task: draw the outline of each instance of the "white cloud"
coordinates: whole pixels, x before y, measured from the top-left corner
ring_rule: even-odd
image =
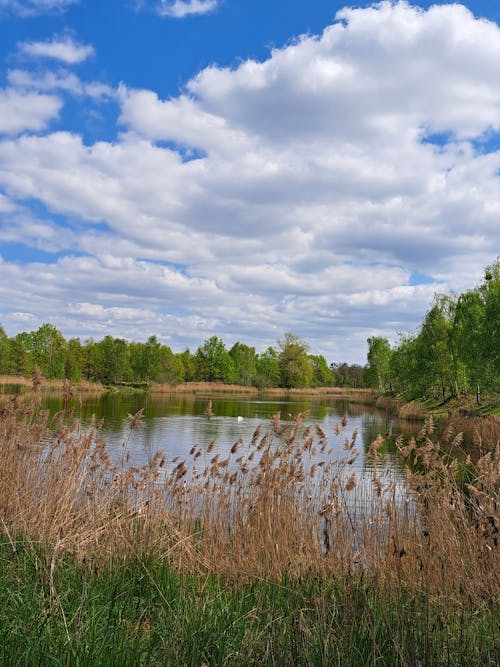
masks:
[[[63,70],[56,72],[50,71],[46,71],[42,73],[35,73],[27,70],[15,69],[8,71],[7,76],[8,81],[11,86],[20,89],[28,89],[40,91],[49,91],[60,90],[79,95],[83,94],[83,86],[80,80],[75,74]]]
[[[4,10],[23,16],[32,16],[54,11],[62,11],[72,4],[76,4],[80,0],[0,0],[0,10]]]
[[[76,42],[68,35],[60,37],[56,36],[48,41],[24,42],[19,44],[19,50],[24,54],[38,58],[46,58],[58,60],[70,65],[79,64],[94,54],[94,48],[90,45],[80,44]]]
[[[161,16],[176,18],[183,18],[190,15],[200,15],[208,13],[214,10],[219,5],[219,0],[160,0],[156,7],[157,13]]]
[[[32,90],[48,92],[58,90],[67,92],[71,94],[79,96],[86,95],[95,100],[116,98],[116,91],[108,85],[97,82],[83,82],[75,74],[64,69],[60,69],[56,71],[47,70],[40,72],[35,72],[19,69],[8,70],[7,78],[10,85],[18,89]]]
[[[45,129],[51,120],[57,118],[63,103],[58,96],[26,92],[21,92],[12,88],[0,89],[0,134],[16,134],[26,131],[40,131]]]
[[[119,88],[121,134],[115,142],[88,143],[67,131],[0,141],[0,184],[10,207],[18,200],[41,199],[48,212],[65,216],[73,228],[60,243],[72,255],[46,265],[0,262],[0,312],[26,312],[32,312],[43,321],[58,313],[58,325],[72,334],[110,332],[136,339],[157,331],[180,349],[189,339],[197,344],[214,332],[230,343],[240,339],[265,347],[287,330],[294,330],[331,359],[362,360],[366,337],[374,332],[390,336],[416,325],[437,288],[462,290],[473,285],[500,246],[500,151],[494,147],[500,132],[500,27],[476,18],[461,5],[435,6],[425,12],[403,3],[385,3],[365,9],[345,9],[321,36],[306,36],[271,54],[265,62],[246,61],[232,69],[213,66],[200,72],[177,98],[162,100],[155,91]],[[55,244],[54,221],[21,226],[30,243]],[[67,89],[82,83],[60,72],[54,78],[39,76],[38,91]],[[10,74],[10,83],[30,88],[28,74]],[[37,312],[26,295],[34,289]],[[438,132],[445,138],[438,145],[433,137]],[[423,273],[428,284],[415,284]]]

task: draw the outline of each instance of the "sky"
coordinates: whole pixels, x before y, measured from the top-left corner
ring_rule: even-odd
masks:
[[[241,0],[0,0],[0,323],[10,336],[51,321],[65,336],[100,339],[108,334],[140,342],[153,334],[175,351],[196,348],[214,334],[229,346],[240,340],[263,351],[289,330],[306,340],[314,354],[324,354],[329,362],[365,363],[368,336],[385,336],[395,343],[399,332],[416,331],[435,294],[473,288],[500,252],[500,2],[493,0],[446,3]]]

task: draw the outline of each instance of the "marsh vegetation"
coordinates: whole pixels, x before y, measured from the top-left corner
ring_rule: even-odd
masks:
[[[451,425],[437,440],[432,420],[425,422],[414,438],[397,437],[396,445],[405,468],[404,486],[396,482],[384,462],[384,436],[375,438],[368,449],[371,465],[362,476],[352,469],[359,454],[357,436],[345,437],[346,418],[328,433],[301,414],[286,424],[278,414],[255,430],[248,442],[238,439],[223,457],[215,442],[205,447],[194,446],[186,457],[170,460],[160,451],[144,466],[129,465],[129,439],[140,425],[142,412],[131,415],[121,458],[113,461],[97,424],[86,430],[64,410],[53,418],[36,403],[13,398],[3,402],[0,414],[0,499],[2,535],[2,657],[4,664],[145,664],[280,664],[495,665],[499,657],[499,548],[498,543],[500,459],[499,443],[478,440],[475,456],[461,456],[462,437]],[[334,455],[334,440],[342,442],[342,456]]]

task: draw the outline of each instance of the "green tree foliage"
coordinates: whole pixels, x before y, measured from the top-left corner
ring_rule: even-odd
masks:
[[[196,376],[196,363],[194,355],[190,351],[188,348],[184,352],[176,354],[176,358],[179,370],[179,382],[190,382],[194,380]]]
[[[223,341],[213,335],[211,338],[205,341],[203,345],[198,348],[195,356],[196,372],[196,378],[203,381],[231,383],[234,377],[234,368],[232,359],[227,350]]]
[[[463,392],[476,391],[479,398],[481,389],[500,391],[500,261],[486,267],[484,279],[479,286],[456,296],[436,296],[417,333],[410,336],[403,336],[393,351],[390,362],[390,374],[394,386],[410,398],[426,396],[431,393],[444,399]]]
[[[482,286],[481,291],[483,295],[485,305],[484,350],[489,362],[487,373],[487,383],[496,390],[500,392],[500,262],[498,259],[497,262],[486,269],[485,276],[485,281]]]
[[[390,368],[391,384],[395,390],[404,393],[409,393],[413,397],[425,393],[426,381],[420,374],[418,367],[418,343],[416,335],[408,334],[400,334],[399,342],[392,353],[389,364]]]
[[[0,373],[5,374],[9,373],[9,339],[4,329],[0,324]]]
[[[135,381],[144,381],[148,382],[152,380],[157,380],[160,375],[160,371],[161,345],[155,335],[149,337],[146,343],[134,342],[130,344],[130,365],[133,377]]]
[[[438,387],[444,400],[448,386],[453,388],[456,377],[454,360],[451,347],[453,322],[452,308],[447,300],[438,298],[425,317],[419,333],[417,350],[418,356],[418,369],[421,376],[426,378],[430,385]]]
[[[9,339],[9,373],[13,375],[28,376],[32,373],[34,366],[30,352],[30,336],[27,332],[22,332],[17,334],[14,338]]]
[[[132,370],[130,366],[130,353],[129,346],[126,340],[106,335],[103,340],[95,344],[95,361],[97,366],[99,379],[105,382],[109,382],[113,383],[130,381],[132,374]]]
[[[254,383],[256,372],[257,355],[254,347],[253,347],[237,342],[233,346],[229,352],[233,363],[234,373],[234,382],[246,386],[250,386]]]
[[[173,353],[169,346],[161,345],[159,353],[159,364],[158,371],[154,377],[155,381],[174,385],[184,381],[184,367],[181,358]]]
[[[31,354],[32,363],[39,368],[43,376],[50,379],[59,378],[63,378],[65,373],[65,365],[67,344],[61,333],[51,323],[45,323],[37,330],[28,335],[28,350]]]
[[[367,357],[368,363],[366,373],[368,385],[381,391],[388,389],[390,385],[390,368],[391,348],[388,339],[381,337],[372,337],[368,339],[368,353]]]
[[[301,388],[310,386],[313,375],[313,368],[308,357],[308,345],[295,334],[289,332],[284,335],[283,339],[278,340],[279,353],[278,357],[282,386],[289,388]]]
[[[350,365],[344,362],[342,363],[332,363],[330,366],[332,373],[332,381],[335,386],[345,387],[360,388],[365,387],[365,368],[357,364]]]
[[[308,359],[312,367],[312,371],[311,387],[333,386],[334,382],[334,377],[332,371],[323,355],[309,355]]]
[[[281,386],[281,374],[278,355],[276,351],[273,347],[269,347],[266,351],[258,355],[256,361],[256,373],[254,382],[256,386],[262,388],[277,387]]]
[[[84,378],[90,381],[96,381],[101,379],[100,370],[100,357],[98,345],[93,338],[89,338],[85,342],[82,353],[82,372]]]
[[[84,370],[84,349],[79,338],[72,338],[68,341],[67,345],[65,361],[65,378],[72,380],[73,382],[77,382],[82,378]]]

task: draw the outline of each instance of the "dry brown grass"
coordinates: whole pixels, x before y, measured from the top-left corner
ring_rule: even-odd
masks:
[[[35,378],[28,378],[21,376],[0,375],[0,394],[4,394],[5,386],[15,386],[23,388],[24,392],[38,389],[43,391],[52,392],[63,392],[69,381],[64,379],[56,380],[48,380],[42,376],[37,374]],[[91,382],[87,380],[82,380],[74,384],[75,391],[79,393],[102,393],[105,387],[99,382]],[[38,386],[34,387],[34,382]]]
[[[336,577],[362,570],[386,585],[394,582],[437,595],[459,598],[465,594],[481,605],[500,596],[498,544],[500,463],[499,447],[482,454],[477,462],[452,460],[446,453],[462,439],[447,430],[440,443],[432,440],[433,422],[427,422],[415,439],[396,441],[402,457],[407,461],[406,481],[398,484],[386,471],[381,453],[383,437],[374,440],[368,454],[372,468],[368,482],[351,469],[359,454],[355,436],[344,443],[345,457],[332,461],[327,433],[298,415],[294,424],[283,424],[277,414],[268,426],[257,429],[250,443],[237,440],[224,459],[214,445],[206,449],[194,447],[185,459],[168,461],[160,452],[143,468],[128,467],[128,439],[119,461],[111,461],[97,424],[87,430],[63,413],[51,420],[35,401],[27,406],[12,398],[0,410],[0,520],[5,536],[21,535],[34,542],[52,545],[54,564],[64,552],[96,565],[145,553],[156,554],[178,569],[222,575],[232,581],[313,574]],[[130,416],[130,435],[141,421],[141,413]],[[335,429],[342,439],[342,424]]]
[[[230,384],[226,384],[219,382],[187,382],[189,383],[173,384],[152,383],[148,390],[153,393],[163,393],[167,394],[180,393],[186,393],[205,394],[216,393],[255,394],[262,393],[273,396],[281,396],[289,394],[301,395],[305,394],[322,396],[326,395],[344,397],[354,395],[355,399],[360,399],[364,401],[371,402],[373,395],[371,390],[367,389],[363,389],[353,390],[349,388],[341,387],[294,388],[289,388],[273,387],[261,389],[254,387]]]
[[[466,441],[471,444],[471,449],[475,451],[480,451],[485,448],[490,449],[500,445],[500,416],[495,415],[481,416],[483,417],[452,415],[450,414],[446,420],[437,424],[437,431],[441,437],[448,432],[462,432]]]
[[[292,388],[273,387],[269,388],[262,389],[263,393],[271,395],[299,394],[316,395],[326,395],[331,396],[331,395],[343,397],[348,394],[350,390],[343,387],[316,387]]]
[[[148,390],[149,392],[157,394],[185,393],[204,394],[216,393],[257,394],[258,388],[240,385],[226,384],[220,382],[188,382],[179,384],[152,383]]]
[[[405,419],[424,419],[424,413],[422,408],[416,401],[412,401],[402,404],[398,409],[398,417]]]
[[[376,394],[370,389],[354,389],[350,390],[347,390],[348,392],[349,401],[355,403],[366,405],[373,405],[376,401]]]
[[[377,408],[386,409],[393,409],[395,408],[397,404],[394,400],[394,399],[389,396],[382,395],[377,398],[375,405]]]

